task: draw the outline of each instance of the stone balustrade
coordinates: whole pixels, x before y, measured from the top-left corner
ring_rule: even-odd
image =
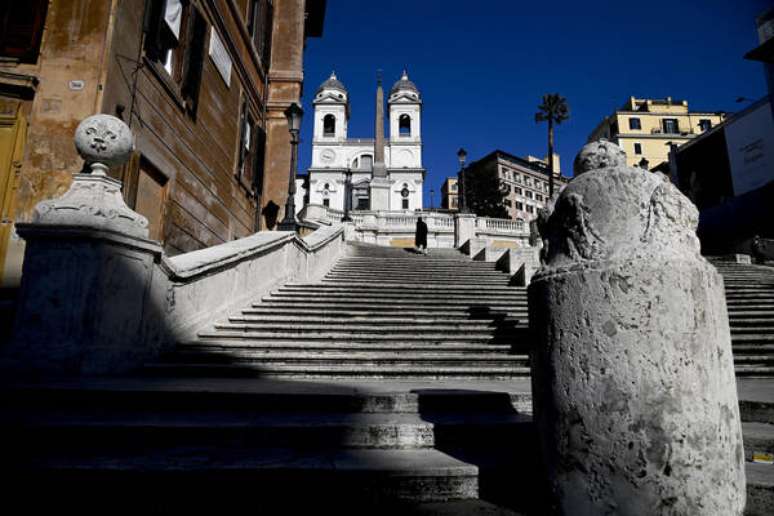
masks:
[[[473,223],[463,237],[457,233],[463,225],[456,224],[459,214],[417,211],[413,212],[394,212],[384,211],[354,210],[349,213],[351,228],[346,232],[348,240],[370,243],[379,245],[407,247],[412,246],[417,220],[421,216],[428,227],[428,247],[433,248],[449,248],[460,247],[472,238],[479,240],[472,248],[493,247],[501,249],[529,247],[529,226],[525,222],[468,215],[461,217]],[[304,207],[300,215],[302,220],[325,221],[329,223],[343,219],[343,212],[318,205],[311,204]]]

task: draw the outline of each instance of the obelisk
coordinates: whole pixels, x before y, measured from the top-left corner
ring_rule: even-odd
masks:
[[[390,182],[387,176],[387,171],[385,163],[384,118],[384,96],[382,82],[381,71],[379,71],[377,78],[376,103],[375,124],[375,144],[374,153],[373,174],[370,191],[370,198],[371,210],[390,210]]]

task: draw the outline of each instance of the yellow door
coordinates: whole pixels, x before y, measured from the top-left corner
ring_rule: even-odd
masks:
[[[17,175],[20,170],[26,136],[26,120],[18,108],[12,112],[0,114],[0,283],[4,283],[5,265],[9,239],[13,228],[15,191],[17,187]]]

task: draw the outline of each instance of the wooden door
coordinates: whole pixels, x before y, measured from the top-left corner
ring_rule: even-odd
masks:
[[[0,282],[2,282],[5,271],[5,265],[9,239],[13,229],[15,191],[17,187],[17,176],[21,166],[26,138],[26,119],[20,112],[20,108],[17,104],[13,109],[4,110],[0,115]]]
[[[146,161],[141,160],[137,178],[136,197],[134,209],[148,219],[149,225],[149,238],[160,242],[164,241],[164,219],[167,194],[167,178]]]

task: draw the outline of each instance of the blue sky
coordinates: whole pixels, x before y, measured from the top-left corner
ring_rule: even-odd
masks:
[[[771,0],[652,0],[636,3],[617,1],[584,2],[568,0],[533,2],[518,0],[425,0],[403,1],[328,0],[323,38],[308,39],[305,60],[304,120],[299,169],[304,172],[310,163],[313,108],[310,101],[319,85],[334,68],[350,92],[352,112],[349,128],[349,137],[373,137],[374,100],[376,69],[382,69],[388,89],[405,67],[423,95],[423,161],[428,172],[425,188],[425,203],[429,205],[429,189],[435,189],[435,206],[439,204],[441,182],[457,170],[456,150],[463,146],[473,160],[497,148],[522,156],[546,154],[546,126],[534,123],[534,114],[543,94],[556,91],[568,99],[572,117],[558,128],[556,138],[564,174],[570,174],[571,161],[597,123],[632,96],[687,99],[691,109],[732,112],[745,106],[735,102],[739,96],[756,99],[767,93],[762,64],[745,60],[742,55],[757,45],[754,17],[771,4]]]

